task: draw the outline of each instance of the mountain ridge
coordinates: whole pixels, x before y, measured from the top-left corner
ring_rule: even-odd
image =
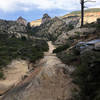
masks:
[[[89,23],[94,22],[100,17],[100,8],[89,8],[91,9],[86,9],[85,12],[85,23]],[[74,11],[68,14],[63,15],[65,16],[63,16],[58,17],[62,19],[70,16],[79,16],[80,18],[80,11]],[[31,26],[39,26],[42,22],[42,20],[40,19],[36,19],[38,20],[35,20],[31,22],[30,23]]]

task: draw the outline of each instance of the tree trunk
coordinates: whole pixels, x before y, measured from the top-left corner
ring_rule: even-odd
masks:
[[[81,27],[83,27],[84,23],[84,0],[81,0]]]

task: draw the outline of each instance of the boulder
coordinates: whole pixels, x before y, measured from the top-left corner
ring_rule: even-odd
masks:
[[[100,42],[99,42],[95,44],[95,50],[100,50]]]
[[[94,50],[100,50],[100,39],[94,39],[96,40],[92,40],[87,42],[82,42],[76,43],[78,44],[74,47],[79,51],[81,52],[79,53],[84,53],[85,51]]]

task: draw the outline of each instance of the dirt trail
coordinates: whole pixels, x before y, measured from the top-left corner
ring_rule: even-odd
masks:
[[[69,75],[69,71],[70,71],[69,67],[64,64],[57,58],[55,54],[52,53],[53,49],[55,49],[55,48],[52,44],[52,42],[48,42],[49,47],[49,51],[45,53],[45,54],[44,58],[40,60],[36,66],[38,66],[31,75],[22,82],[16,86],[16,87],[12,89],[6,94],[5,95],[2,99],[3,100],[70,100],[72,96],[71,91],[73,89],[74,85],[72,84],[72,80]]]

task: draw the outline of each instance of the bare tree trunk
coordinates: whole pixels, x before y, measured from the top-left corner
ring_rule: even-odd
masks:
[[[83,27],[84,23],[84,0],[81,0],[81,27]]]

